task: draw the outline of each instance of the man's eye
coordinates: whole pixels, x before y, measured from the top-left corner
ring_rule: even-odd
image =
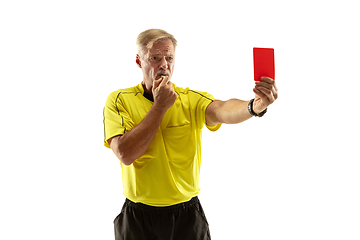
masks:
[[[157,57],[151,57],[151,60],[157,60]]]

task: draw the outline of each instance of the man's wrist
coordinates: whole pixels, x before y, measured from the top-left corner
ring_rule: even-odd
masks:
[[[253,116],[257,117],[261,117],[267,112],[267,108],[261,112],[259,113],[255,112],[253,108],[253,105],[254,99],[253,99],[249,101],[248,108],[249,113]]]
[[[160,114],[160,116],[165,114],[168,109],[164,107],[159,104],[154,103],[152,107],[152,110],[158,114],[159,116]]]

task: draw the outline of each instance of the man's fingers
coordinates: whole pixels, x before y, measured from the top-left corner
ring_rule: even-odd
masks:
[[[255,105],[254,104],[254,109],[256,108],[259,112],[263,111],[265,107],[269,106],[271,104],[277,99],[278,95],[278,91],[274,80],[270,78],[266,77],[261,77],[261,81],[256,82],[256,84],[253,90],[256,95],[255,100],[257,100]]]
[[[264,76],[260,78],[261,83],[262,82],[266,82],[271,84],[275,82],[272,78],[266,77],[265,78]]]
[[[257,86],[254,88],[254,92],[265,102],[263,103],[269,104],[273,103],[276,99],[275,95],[272,91],[267,88],[261,86]]]
[[[278,89],[275,82],[274,83],[273,88],[273,93],[276,100],[278,97]]]
[[[168,80],[170,80],[168,76],[163,76],[161,77],[162,81],[161,84],[164,85],[168,84],[170,81]]]
[[[171,87],[172,85],[169,77],[167,76],[162,76],[164,77],[160,78],[162,81],[159,86],[160,87]]]
[[[153,85],[154,89],[155,89],[162,83],[163,79],[161,78],[157,79],[155,79]]]
[[[266,87],[270,89],[275,85],[275,81],[272,79],[267,77],[263,77],[262,76],[261,81],[257,81],[255,82],[256,84],[257,85]]]
[[[266,88],[270,90],[272,89],[273,85],[265,82],[256,82],[256,87],[261,87]]]
[[[262,77],[261,80],[263,81],[259,82],[256,82],[256,84],[255,88],[257,89],[266,95],[271,103],[278,98],[278,90],[275,82],[273,79],[265,77]]]
[[[271,88],[266,87],[257,85],[255,88],[256,89],[260,91],[266,95],[270,95],[272,92]]]

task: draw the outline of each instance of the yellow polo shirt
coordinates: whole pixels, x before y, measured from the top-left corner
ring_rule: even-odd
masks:
[[[201,160],[201,147],[202,129],[205,124],[205,111],[208,105],[214,100],[213,96],[207,93],[180,88],[173,84],[175,90],[177,94],[177,98],[173,106],[168,109],[157,132],[148,149],[143,155],[128,166],[121,163],[123,188],[125,197],[134,202],[140,202],[148,205],[157,206],[167,206],[185,202],[198,195],[200,189],[199,184],[199,180]],[[143,96],[144,90],[141,82],[139,85],[126,89],[121,89],[111,93],[107,99],[104,111],[104,146],[110,148],[107,140],[116,135],[122,135],[129,131],[138,125],[143,119],[154,103]],[[206,126],[209,130],[214,131],[219,130],[220,124],[213,127]]]

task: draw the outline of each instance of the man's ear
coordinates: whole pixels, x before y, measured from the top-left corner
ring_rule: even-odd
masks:
[[[137,64],[139,68],[143,68],[141,66],[141,62],[140,57],[137,53],[136,58],[136,64]]]

